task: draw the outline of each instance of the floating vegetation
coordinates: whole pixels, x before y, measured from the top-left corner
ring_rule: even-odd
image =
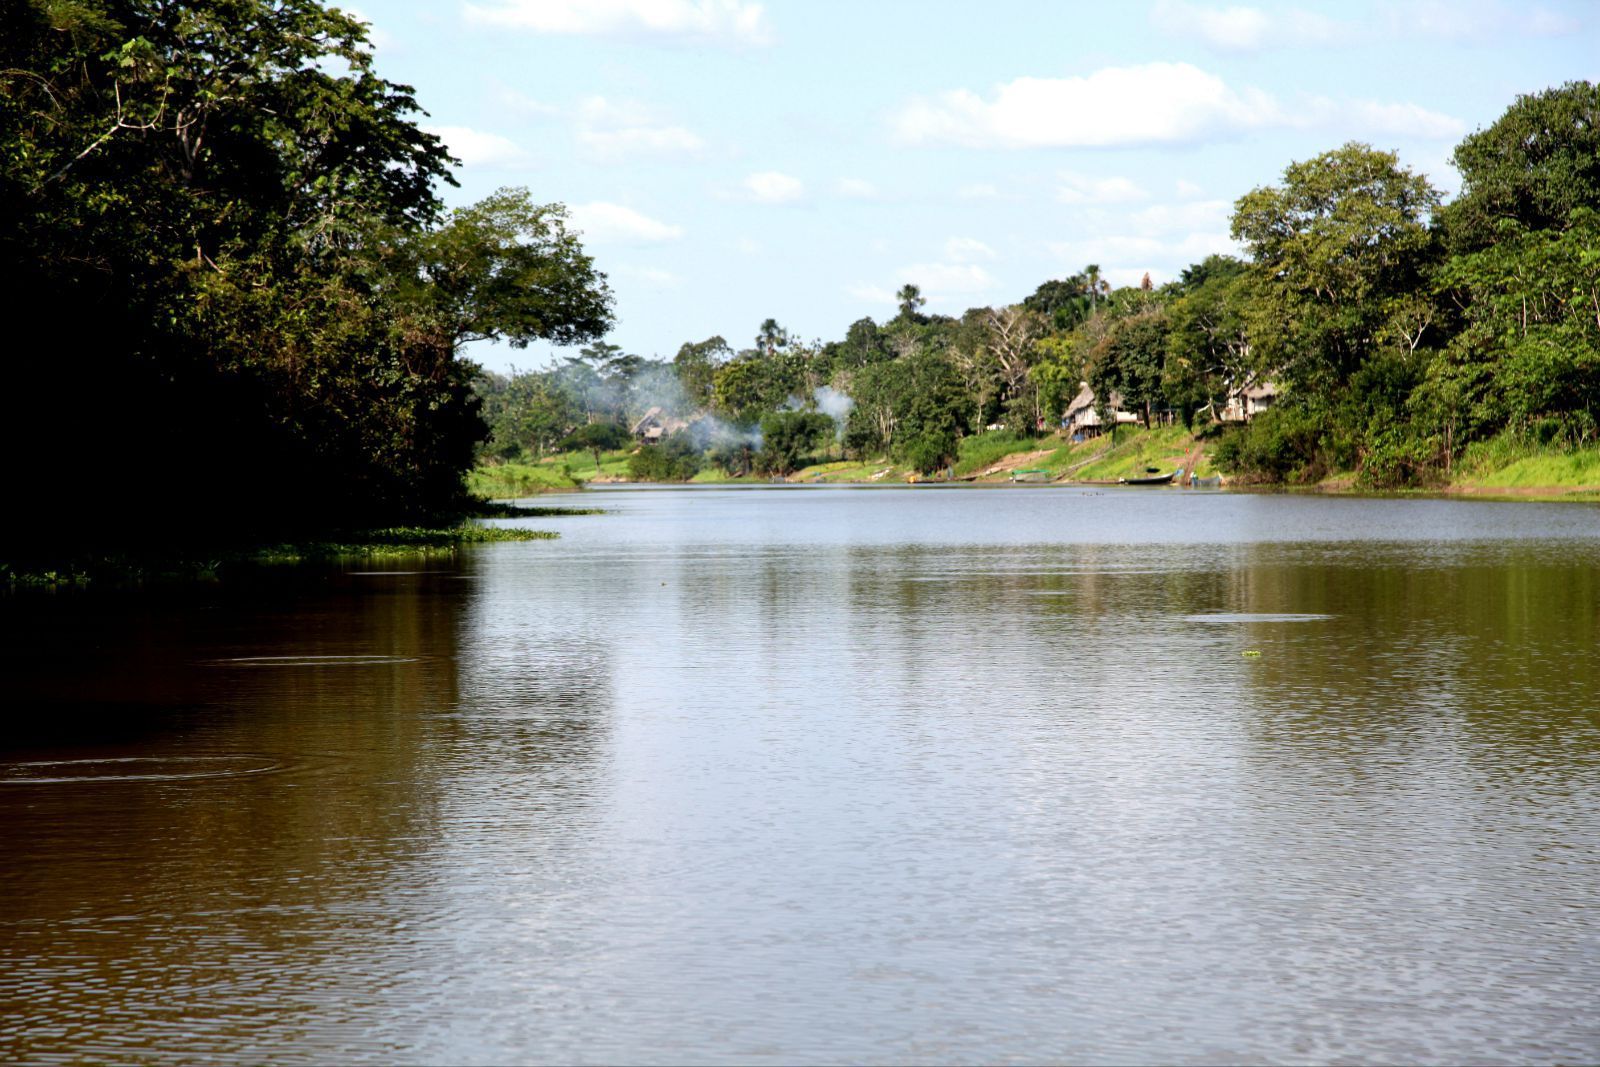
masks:
[[[1242,651],[1242,656],[1246,658],[1253,658],[1260,657],[1262,654],[1260,650],[1251,649]]]
[[[591,507],[532,506],[486,501],[477,510],[477,517],[485,518],[559,517],[604,514],[604,509]]]
[[[446,555],[452,554],[465,544],[543,540],[558,537],[554,532],[514,527],[484,526],[470,523],[446,528],[414,527],[396,527],[364,532],[358,535],[360,540],[342,541],[318,541],[277,545],[251,553],[249,559],[256,562],[291,563],[325,560],[390,558],[396,557]]]
[[[334,539],[299,541],[252,547],[237,546],[214,554],[189,554],[183,550],[72,558],[23,567],[0,561],[0,590],[35,590],[50,591],[159,582],[217,581],[228,570],[249,566],[451,556],[463,545],[555,539],[558,533],[521,527],[487,526],[469,522],[448,526],[431,527],[411,526],[347,532]]]

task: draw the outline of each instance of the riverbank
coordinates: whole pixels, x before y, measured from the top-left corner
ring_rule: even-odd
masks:
[[[66,553],[54,559],[0,560],[0,589],[63,589],[173,582],[214,581],[241,570],[287,565],[368,561],[384,559],[451,557],[465,545],[555,539],[554,532],[519,527],[489,526],[468,520],[454,525],[393,527],[336,533],[323,537],[259,544],[234,544],[206,549],[189,546],[122,551]],[[493,505],[486,509],[489,517],[517,517],[560,514],[591,514],[599,509],[533,508]]]
[[[1122,479],[1183,469],[1186,475],[1209,478],[1221,475],[1225,485],[1257,489],[1280,488],[1321,493],[1371,495],[1352,472],[1338,473],[1308,487],[1251,485],[1232,480],[1216,468],[1211,454],[1216,440],[1194,435],[1181,426],[1125,428],[1077,443],[1057,434],[1026,436],[997,431],[962,439],[955,464],[932,478],[883,456],[870,459],[830,459],[800,468],[783,481],[814,484],[885,484],[947,480],[984,483],[1114,484]],[[1600,449],[1563,451],[1498,439],[1469,447],[1447,483],[1431,488],[1400,491],[1405,495],[1458,496],[1528,500],[1600,500]],[[506,463],[480,467],[469,476],[472,490],[482,496],[511,499],[578,490],[589,484],[628,483],[629,449],[602,453],[598,465],[589,453],[568,453],[525,464]],[[731,476],[709,467],[693,476],[691,484],[768,484],[775,479],[760,475]]]

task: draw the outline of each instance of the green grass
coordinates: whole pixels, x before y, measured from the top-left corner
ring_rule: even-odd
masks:
[[[535,463],[482,463],[467,475],[468,491],[476,496],[494,499],[526,497],[544,493],[572,491],[597,478],[627,479],[631,448],[601,453],[598,469],[593,454],[588,452],[572,452],[550,456]]]
[[[1082,481],[1114,481],[1119,478],[1143,476],[1147,467],[1155,467],[1165,474],[1183,462],[1183,458],[1194,446],[1192,435],[1181,425],[1147,430],[1141,427],[1122,427],[1117,430],[1115,446],[1111,442],[1111,434],[1106,434],[1070,448],[1068,466],[1084,463],[1071,472],[1070,478]],[[1209,460],[1200,464],[1201,477],[1209,475]],[[1101,452],[1107,452],[1102,458],[1091,459]]]
[[[958,454],[954,469],[954,476],[961,477],[972,475],[1000,461],[1010,455],[1035,451],[1051,446],[1055,441],[1051,438],[1037,438],[1020,435],[1007,430],[981,433],[964,438],[958,443]]]
[[[1508,434],[1490,440],[1474,443],[1467,448],[1452,478],[1452,484],[1457,486],[1495,488],[1522,488],[1591,487],[1600,486],[1600,448],[1567,450],[1524,442]]]

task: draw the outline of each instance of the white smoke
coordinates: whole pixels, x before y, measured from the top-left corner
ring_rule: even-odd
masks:
[[[828,386],[821,386],[814,391],[813,398],[816,409],[827,415],[842,426],[856,405],[853,398]]]

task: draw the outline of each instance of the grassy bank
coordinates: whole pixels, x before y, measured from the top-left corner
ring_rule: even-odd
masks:
[[[1158,427],[1126,426],[1075,445],[1058,433],[1035,437],[998,430],[962,439],[951,473],[956,479],[990,482],[1009,482],[1016,470],[1042,470],[1053,483],[1108,483],[1144,475],[1153,467],[1162,474],[1181,466],[1186,473],[1206,478],[1219,473],[1210,457],[1217,438],[1199,438],[1180,426]],[[1600,448],[1569,450],[1527,444],[1508,437],[1473,444],[1459,462],[1445,493],[1532,498],[1592,499],[1600,495]],[[468,481],[474,493],[503,499],[574,490],[594,481],[628,481],[628,449],[601,454],[599,467],[590,453],[567,453],[530,464],[505,463],[477,468]],[[913,469],[882,456],[867,459],[829,460],[804,467],[789,476],[789,482],[890,484],[914,479]],[[764,484],[771,479],[756,475],[733,477],[709,466],[692,478],[694,484]],[[1325,492],[1363,492],[1354,473],[1325,479],[1316,489]]]
[[[1451,491],[1491,493],[1499,489],[1513,494],[1576,493],[1592,495],[1600,491],[1600,448],[1567,450],[1527,443],[1508,435],[1468,446],[1450,481]]]
[[[525,498],[546,493],[574,491],[593,481],[626,481],[628,477],[628,461],[633,449],[601,452],[598,467],[591,452],[572,452],[552,455],[532,463],[500,462],[482,464],[469,472],[467,482],[469,492],[476,496],[491,499]]]

